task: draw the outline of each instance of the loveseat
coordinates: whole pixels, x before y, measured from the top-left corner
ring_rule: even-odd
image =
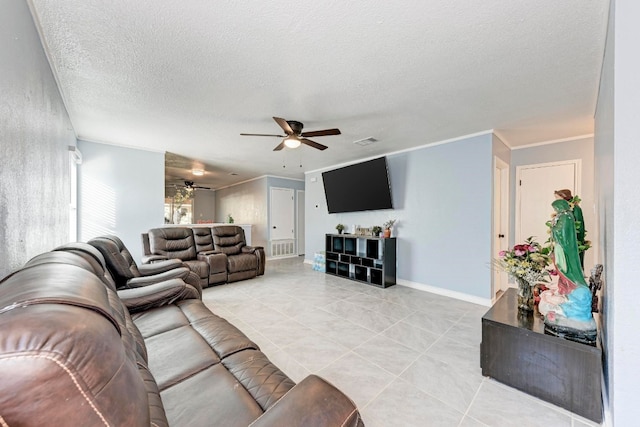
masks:
[[[73,243],[36,256],[21,269],[0,280],[0,323],[3,329],[0,344],[0,426],[157,426],[363,426],[357,408],[343,393],[319,377],[311,375],[296,385],[281,371],[238,329],[213,313],[204,305],[196,288],[177,278],[132,288],[117,288],[100,252],[89,244]]]
[[[200,278],[202,287],[252,278],[264,274],[265,266],[265,255],[264,248],[259,246],[247,246],[244,231],[241,227],[230,225],[207,227],[166,227],[150,229],[147,233],[142,233],[143,256],[141,261],[145,264],[172,259],[179,259],[191,268]]]

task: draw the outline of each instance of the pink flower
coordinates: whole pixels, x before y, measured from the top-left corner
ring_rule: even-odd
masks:
[[[515,249],[514,247],[514,252],[516,256],[522,256],[526,254],[527,253],[526,250],[519,249]]]
[[[535,246],[529,245],[528,246],[528,251],[533,253],[538,251],[538,250]]]
[[[504,250],[500,250],[502,251],[499,251],[498,255],[501,257],[505,257],[507,253],[508,252]]]
[[[549,274],[552,276],[558,276],[558,271],[554,269],[550,270],[549,269]]]

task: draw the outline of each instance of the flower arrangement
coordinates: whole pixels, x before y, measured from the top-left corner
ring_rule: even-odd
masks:
[[[382,231],[382,227],[376,225],[372,227],[372,232],[375,236],[379,236]]]
[[[345,225],[338,223],[340,224],[337,224],[335,228],[336,228],[337,231],[341,234],[342,234],[343,230],[346,228]]]
[[[529,237],[524,244],[515,245],[512,249],[505,251],[499,251],[499,259],[494,259],[494,265],[501,270],[507,273],[518,281],[523,281],[533,286],[541,282],[546,284],[549,275],[555,273],[548,269],[550,262],[550,258],[548,254],[548,248],[544,248],[538,243],[533,240],[533,237]]]

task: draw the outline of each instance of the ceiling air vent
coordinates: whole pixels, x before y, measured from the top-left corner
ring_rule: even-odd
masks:
[[[367,138],[355,141],[352,143],[362,146],[366,146],[374,143],[378,141],[378,140],[372,137],[369,137]]]

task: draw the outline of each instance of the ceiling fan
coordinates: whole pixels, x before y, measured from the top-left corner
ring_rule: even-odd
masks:
[[[184,183],[184,187],[189,190],[196,189],[205,189],[209,190],[212,188],[208,187],[202,186],[196,184],[192,181],[185,180]]]
[[[241,133],[240,136],[264,136],[284,138],[280,144],[275,147],[273,151],[277,151],[281,150],[286,146],[290,148],[296,148],[303,144],[320,150],[324,150],[329,147],[308,139],[308,137],[328,136],[341,134],[340,130],[336,128],[307,132],[302,132],[303,127],[303,123],[296,121],[282,119],[284,118],[272,117],[276,122],[284,131],[286,135],[264,134],[257,134]]]

